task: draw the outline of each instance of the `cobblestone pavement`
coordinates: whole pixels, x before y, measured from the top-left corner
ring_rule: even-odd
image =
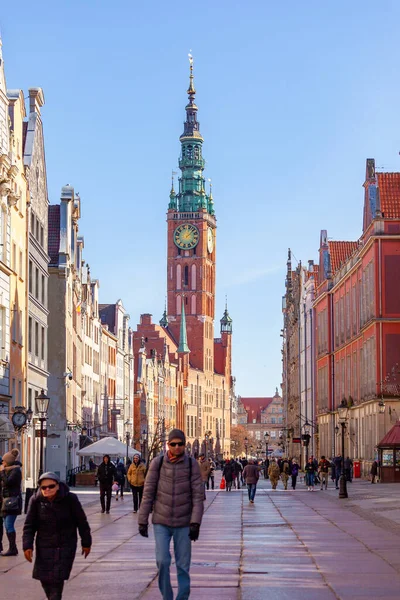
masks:
[[[349,485],[349,500],[338,500],[336,490],[307,492],[301,483],[296,491],[271,490],[268,482],[260,481],[254,506],[248,503],[246,492],[234,490],[230,493],[218,490],[207,492],[206,510],[199,540],[193,545],[192,580],[191,600],[339,600],[366,600],[371,599],[400,600],[400,522],[398,504],[400,486],[372,485],[361,481]],[[160,600],[156,577],[153,536],[146,540],[137,534],[137,515],[132,513],[132,502],[129,494],[123,501],[113,502],[110,516],[100,514],[97,490],[78,491],[88,516],[94,536],[93,550],[86,561],[78,554],[70,581],[65,585],[64,600],[117,598],[121,600]],[[31,579],[31,566],[20,556],[0,559],[0,599],[20,600],[27,596],[31,600],[44,600],[40,584]],[[19,539],[23,520],[21,516],[17,521]],[[172,566],[173,583],[176,587],[176,577]]]

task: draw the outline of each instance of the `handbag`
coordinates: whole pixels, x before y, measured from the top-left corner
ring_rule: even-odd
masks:
[[[222,489],[222,490],[226,488],[226,482],[224,476],[221,480],[220,485],[220,489]]]
[[[13,514],[19,514],[21,510],[21,505],[20,498],[18,497],[12,496],[14,497],[8,497],[3,499],[2,506],[2,513]]]

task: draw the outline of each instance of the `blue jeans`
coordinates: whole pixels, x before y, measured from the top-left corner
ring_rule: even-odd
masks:
[[[14,525],[17,518],[17,515],[8,515],[3,518],[4,520],[4,526],[7,533],[14,533],[15,529]]]
[[[254,497],[255,498],[257,484],[247,484],[248,491],[249,501],[254,501]]]
[[[189,572],[191,560],[191,541],[189,537],[189,527],[169,527],[159,524],[154,524],[153,527],[156,545],[156,559],[158,571],[158,579],[159,587],[163,600],[173,600],[173,592],[171,584],[170,573],[171,558],[170,547],[171,538],[173,538],[174,544],[174,552],[177,571],[178,587],[178,594],[175,600],[188,600],[190,593],[190,577]]]
[[[315,474],[313,473],[307,473],[307,483],[308,487],[314,487],[315,483]]]

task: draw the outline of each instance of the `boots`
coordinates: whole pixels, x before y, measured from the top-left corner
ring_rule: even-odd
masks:
[[[8,551],[2,554],[2,556],[14,556],[18,555],[18,550],[16,544],[16,532],[8,533],[7,531],[7,535],[9,542],[9,547]]]

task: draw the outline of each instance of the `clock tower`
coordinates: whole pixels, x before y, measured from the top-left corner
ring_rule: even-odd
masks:
[[[183,302],[186,317],[187,337],[190,354],[190,363],[194,368],[207,372],[214,373],[214,335],[216,236],[216,223],[211,185],[207,195],[203,173],[205,165],[202,152],[203,140],[197,118],[198,108],[195,103],[195,93],[193,71],[193,60],[190,55],[190,73],[184,130],[180,138],[181,143],[179,189],[175,191],[173,181],[167,215],[168,232],[167,286],[168,294],[168,326],[175,339],[179,341]]]

